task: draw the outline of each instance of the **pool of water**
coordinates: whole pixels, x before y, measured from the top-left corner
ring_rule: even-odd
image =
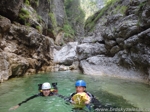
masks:
[[[30,76],[26,76],[19,78],[14,78],[4,83],[0,84],[0,112],[9,112],[9,108],[19,103],[32,95],[37,94],[38,92],[38,84],[45,82],[56,82],[58,83],[59,93],[65,96],[69,96],[71,93],[75,91],[74,84],[76,80],[81,79],[85,80],[87,83],[87,90],[95,95],[104,105],[108,104],[119,108],[134,108],[145,109],[145,111],[150,111],[150,86],[145,84],[127,80],[113,78],[107,77],[93,76],[89,76],[77,73],[67,72],[54,72],[56,73],[38,74]],[[12,112],[71,112],[73,106],[71,105],[67,105],[63,99],[57,97],[57,96],[54,96],[50,97],[38,97],[34,99],[33,99],[26,103],[21,105],[18,109],[17,109]]]

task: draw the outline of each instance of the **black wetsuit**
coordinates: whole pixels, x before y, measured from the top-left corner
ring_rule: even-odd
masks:
[[[43,93],[42,92],[37,94],[36,94],[30,97],[18,104],[20,106],[24,103],[25,103],[30,100],[40,96],[44,97]],[[54,92],[50,92],[49,96],[52,96],[56,94]]]

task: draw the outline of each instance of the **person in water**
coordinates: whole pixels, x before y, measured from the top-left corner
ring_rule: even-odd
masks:
[[[30,100],[40,96],[45,97],[52,96],[56,94],[57,94],[58,90],[56,86],[58,84],[56,83],[52,83],[53,88],[52,89],[50,83],[46,82],[42,84],[39,84],[39,89],[40,93],[34,95],[28,98],[17,105],[9,109],[10,110],[15,110],[16,109],[24,103],[25,103]]]
[[[85,110],[85,107],[87,107],[88,111],[90,111],[94,109],[95,110],[99,109],[101,108],[110,110],[110,108],[116,108],[115,106],[107,105],[103,105],[94,95],[89,92],[86,91],[86,82],[83,80],[77,80],[75,84],[76,92],[72,93],[68,100],[74,105],[74,109],[77,110]],[[114,112],[113,110],[112,112]]]
[[[69,99],[72,104],[74,105],[74,109],[83,109],[84,107],[88,107],[89,110],[90,108],[89,109],[90,105],[90,104],[92,100],[93,96],[92,94],[86,91],[86,82],[83,80],[78,80],[78,82],[77,80],[75,84],[76,92],[72,93]]]

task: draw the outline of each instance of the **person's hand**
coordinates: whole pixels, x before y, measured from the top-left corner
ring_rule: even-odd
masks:
[[[85,103],[87,106],[90,102],[91,101],[85,101]]]
[[[72,100],[70,100],[70,103],[75,104],[77,104]]]
[[[90,104],[91,100],[90,96],[89,99],[86,101],[85,102],[86,105]]]
[[[18,108],[20,106],[18,105],[15,106],[10,108],[9,110],[14,110]]]

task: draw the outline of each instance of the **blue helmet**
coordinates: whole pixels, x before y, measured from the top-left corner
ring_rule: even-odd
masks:
[[[83,80],[80,80],[76,81],[75,85],[76,87],[79,86],[86,87],[86,82]]]

